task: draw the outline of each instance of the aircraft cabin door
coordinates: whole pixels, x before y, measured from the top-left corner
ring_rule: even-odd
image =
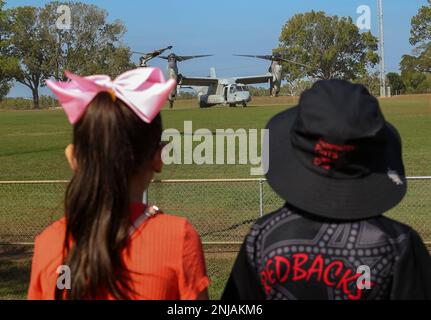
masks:
[[[234,85],[230,85],[229,87],[228,98],[228,102],[234,102],[235,100],[236,93],[236,89]]]

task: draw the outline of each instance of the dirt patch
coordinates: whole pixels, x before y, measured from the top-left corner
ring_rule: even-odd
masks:
[[[5,299],[25,299],[26,297],[28,286],[30,279],[31,261],[33,250],[32,246],[0,246],[0,300]]]
[[[18,246],[0,245],[0,264],[4,262],[17,262],[15,263],[26,262],[32,258],[33,252],[33,246]]]

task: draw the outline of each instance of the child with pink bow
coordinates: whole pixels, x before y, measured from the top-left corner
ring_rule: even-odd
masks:
[[[46,81],[48,86],[58,98],[73,127],[73,143],[66,148],[66,157],[74,173],[65,193],[65,216],[48,227],[36,238],[28,299],[207,299],[208,278],[206,274],[203,252],[199,235],[186,219],[162,213],[157,207],[149,207],[142,202],[142,195],[152,180],[154,173],[162,171],[161,144],[162,125],[159,113],[170,92],[176,85],[174,80],[165,81],[162,72],[155,68],[139,68],[122,74],[113,81],[107,76],[80,77],[71,73],[65,73],[71,82]]]

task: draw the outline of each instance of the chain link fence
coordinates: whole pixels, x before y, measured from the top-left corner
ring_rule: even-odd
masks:
[[[146,197],[149,203],[154,203],[168,213],[187,217],[200,233],[204,246],[208,271],[212,281],[210,292],[212,298],[218,298],[223,289],[240,245],[254,220],[265,214],[275,210],[282,206],[283,202],[271,189],[264,179],[221,179],[203,180],[166,180],[153,182]],[[63,198],[67,181],[6,181],[0,183],[0,298],[23,298],[28,280],[30,265],[33,238],[48,225],[63,215]],[[412,226],[416,229],[427,243],[431,243],[431,177],[410,177],[409,182],[409,192],[402,203],[385,215]]]

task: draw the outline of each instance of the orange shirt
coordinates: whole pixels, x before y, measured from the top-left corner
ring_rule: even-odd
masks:
[[[179,299],[194,299],[208,286],[209,282],[206,271],[202,246],[199,235],[186,218],[179,217],[162,213],[147,219],[133,231],[129,246],[129,254],[123,253],[123,259],[130,272],[132,287],[137,294],[136,299],[174,300]],[[62,218],[49,226],[36,238],[32,266],[30,286],[28,292],[28,299],[36,300],[43,299],[54,299],[57,280],[58,276],[57,269],[63,262],[62,254],[66,227],[66,220]],[[132,217],[136,217],[145,211],[145,204],[131,203]]]

